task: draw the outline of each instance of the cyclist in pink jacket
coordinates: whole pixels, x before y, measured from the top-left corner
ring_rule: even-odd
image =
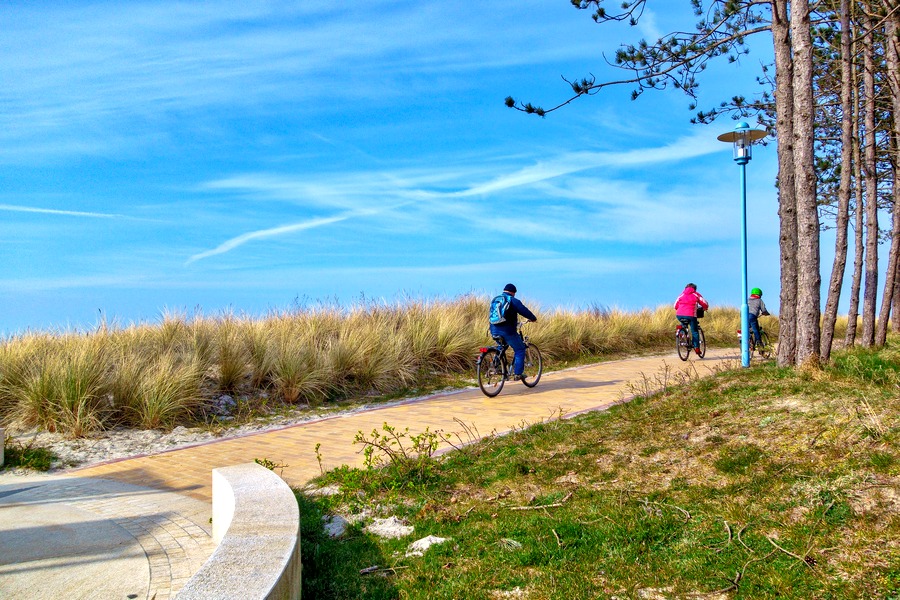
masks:
[[[676,317],[685,327],[689,326],[692,336],[692,343],[695,353],[700,354],[697,309],[699,307],[706,311],[709,307],[708,303],[697,291],[697,286],[693,283],[689,283],[675,302],[674,306],[676,313]]]

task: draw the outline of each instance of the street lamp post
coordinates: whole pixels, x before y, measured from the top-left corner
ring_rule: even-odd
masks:
[[[749,327],[747,267],[746,180],[746,165],[752,159],[751,147],[753,142],[763,138],[767,135],[766,131],[751,129],[747,123],[742,121],[738,123],[734,130],[718,136],[717,140],[728,143],[733,143],[735,161],[741,168],[741,246],[742,268],[741,341],[742,367],[750,367],[749,337],[751,333]]]

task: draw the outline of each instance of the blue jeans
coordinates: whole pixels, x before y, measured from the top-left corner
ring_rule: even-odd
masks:
[[[759,345],[762,343],[757,315],[749,314],[749,326],[756,344]]]
[[[696,316],[689,316],[677,315],[676,317],[683,326],[687,327],[689,326],[691,332],[693,348],[699,348],[699,335],[698,328],[699,322]]]
[[[491,324],[490,330],[491,336],[502,336],[507,344],[514,350],[514,358],[513,371],[514,375],[521,375],[524,370],[526,347],[525,343],[515,330],[509,330],[498,327]]]

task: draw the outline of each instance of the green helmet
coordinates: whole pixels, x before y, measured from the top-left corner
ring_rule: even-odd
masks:
[[[761,289],[757,287],[756,287],[751,290],[751,295],[755,295],[761,297],[762,297],[763,294]]]

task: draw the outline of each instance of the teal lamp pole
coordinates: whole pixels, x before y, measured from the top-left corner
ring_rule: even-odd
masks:
[[[751,129],[748,123],[742,121],[738,123],[733,131],[718,136],[717,140],[728,143],[733,143],[735,161],[741,168],[741,246],[742,268],[741,341],[741,358],[743,367],[749,367],[750,363],[749,340],[751,334],[749,327],[747,267],[746,178],[746,166],[752,158],[751,149],[752,143],[766,136],[766,131]]]

